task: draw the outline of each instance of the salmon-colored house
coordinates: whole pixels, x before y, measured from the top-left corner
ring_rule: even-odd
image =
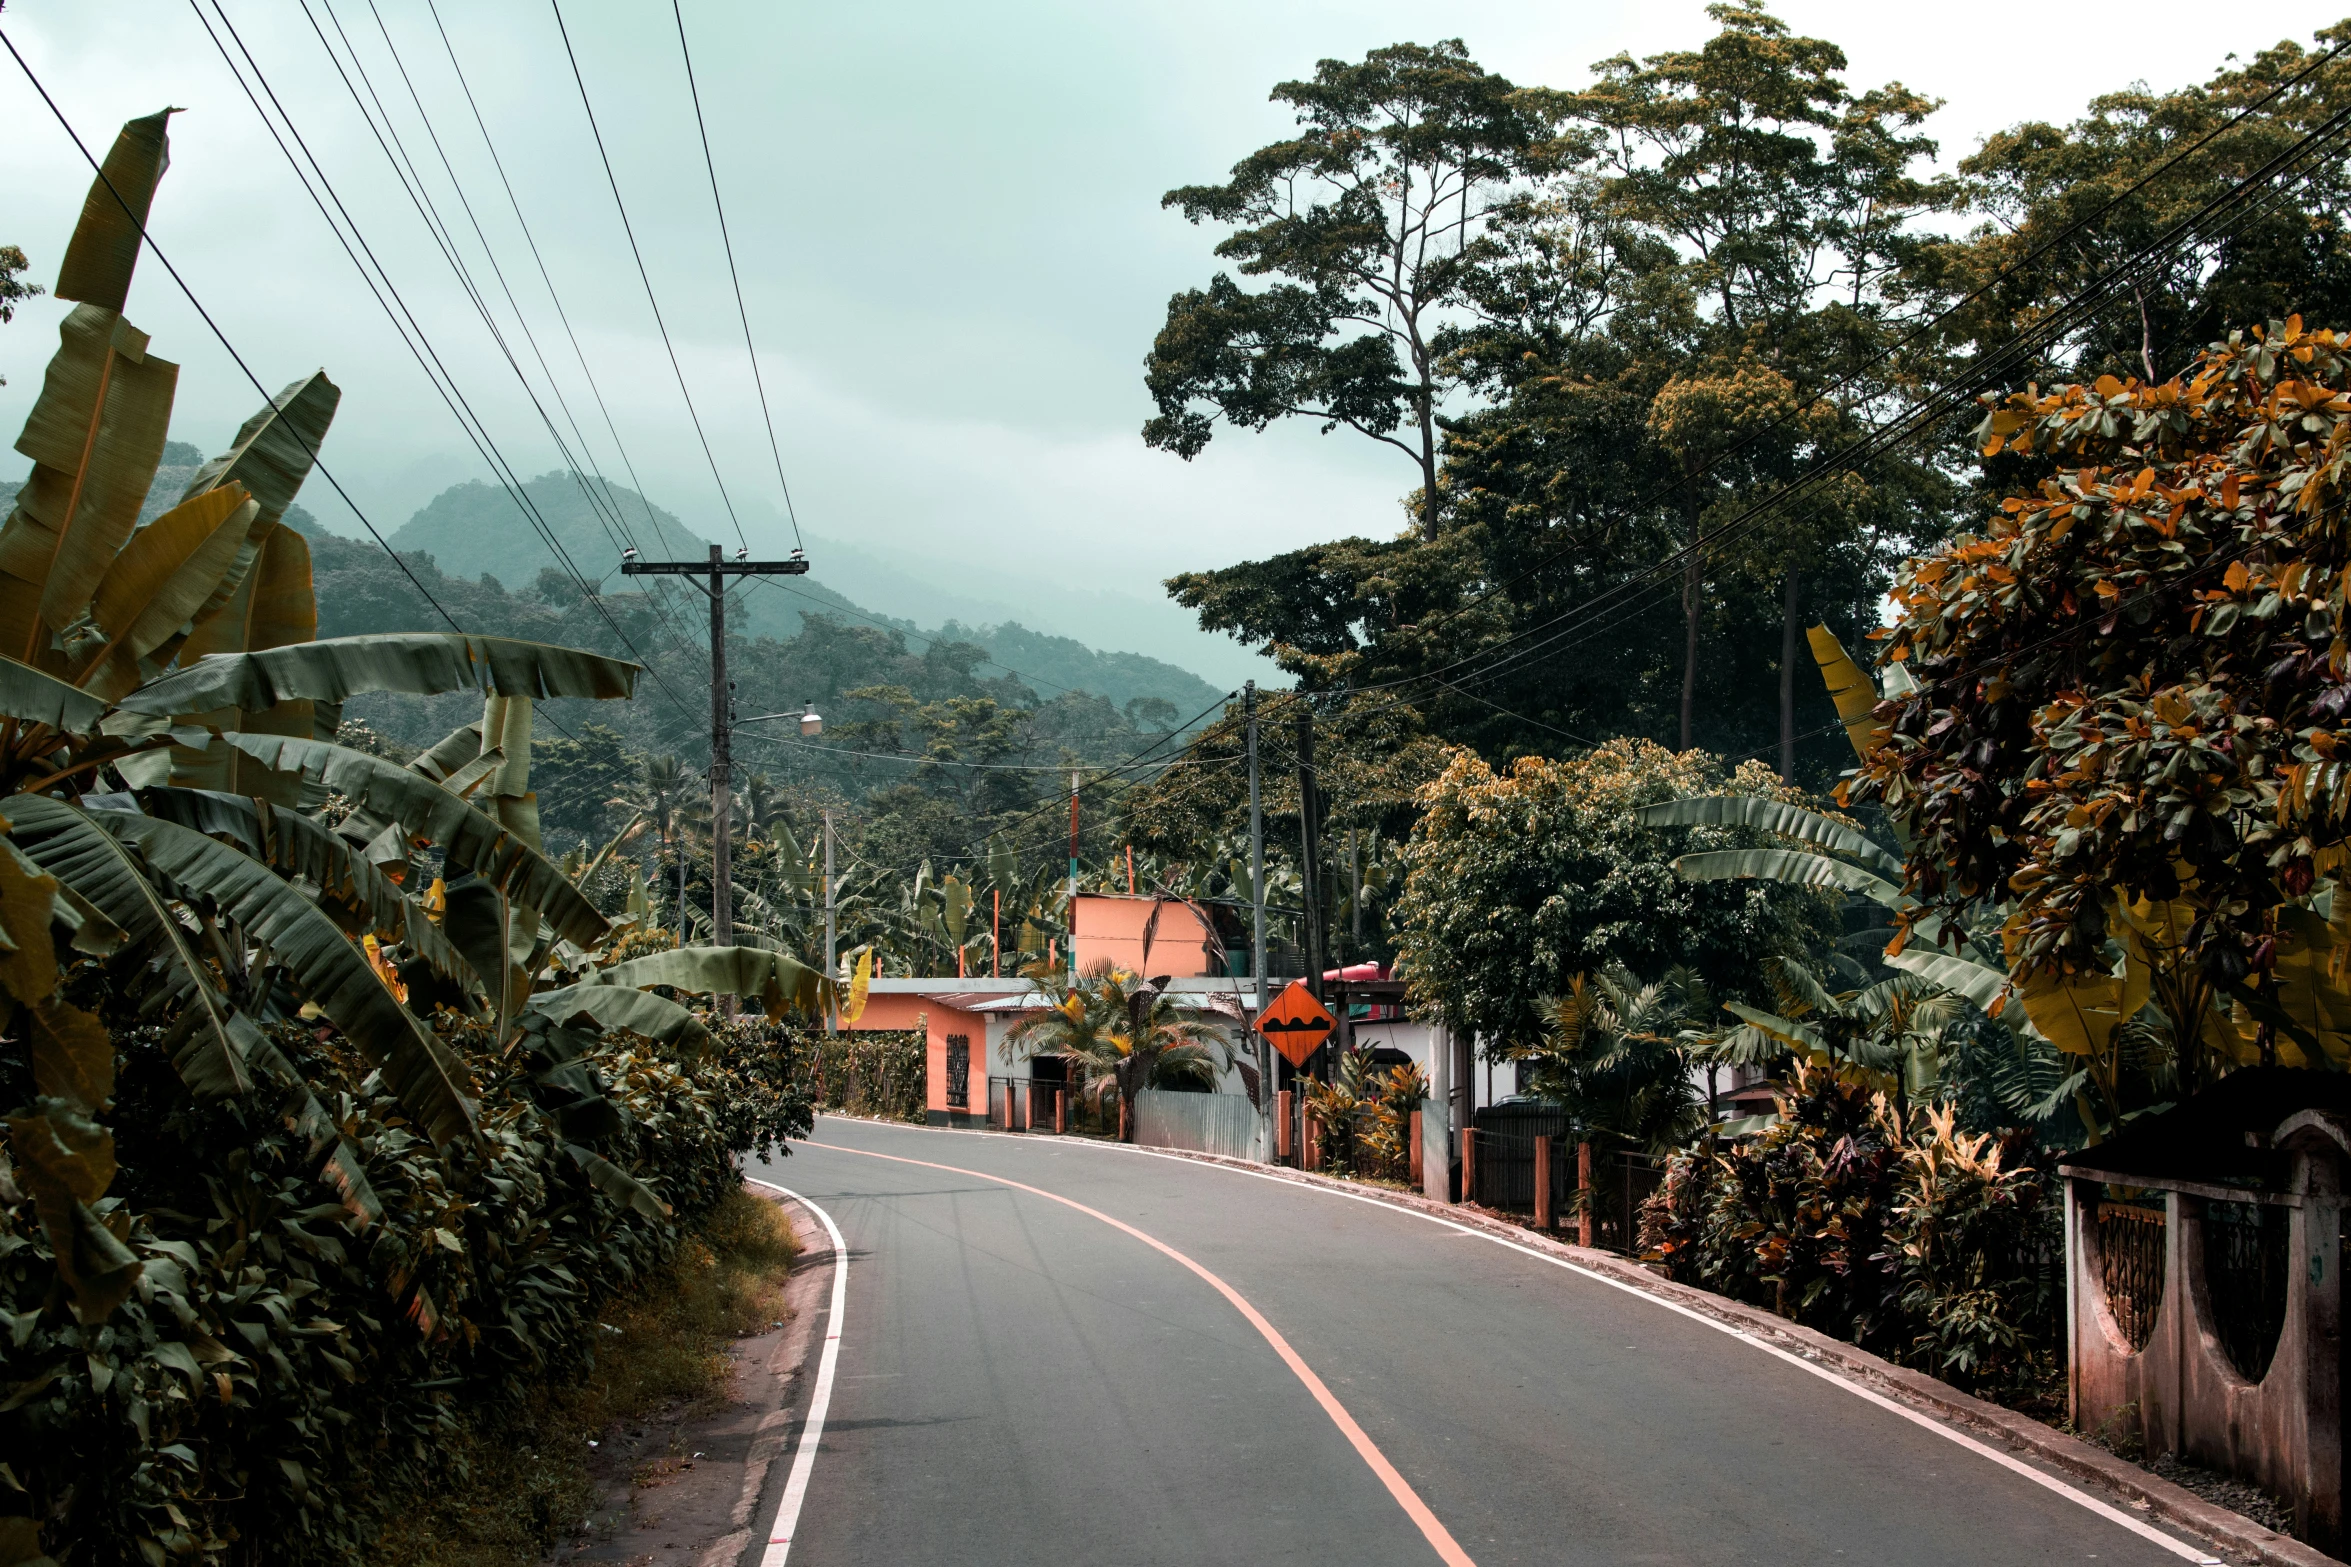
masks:
[[[870,983],[866,1007],[858,1020],[838,1025],[847,1030],[923,1031],[928,1042],[927,1113],[932,1125],[982,1125],[1005,1114],[989,1087],[990,1079],[1029,1081],[1039,1063],[1010,1061],[1001,1048],[1004,1037],[1023,1014],[1045,1004],[1035,984],[1023,978],[877,976]],[[1074,927],[1079,971],[1105,960],[1126,972],[1175,978],[1175,989],[1201,991],[1203,1009],[1241,1016],[1244,981],[1218,980],[1223,948],[1205,911],[1189,901],[1157,897],[1079,894]]]

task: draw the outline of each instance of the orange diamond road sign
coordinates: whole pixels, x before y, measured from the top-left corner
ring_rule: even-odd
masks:
[[[1334,1029],[1337,1021],[1301,981],[1292,981],[1255,1021],[1255,1027],[1293,1067],[1301,1067]]]

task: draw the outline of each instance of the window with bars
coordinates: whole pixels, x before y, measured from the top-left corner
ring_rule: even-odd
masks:
[[[949,1108],[969,1110],[970,1043],[968,1035],[952,1034],[946,1037],[946,1101]]]

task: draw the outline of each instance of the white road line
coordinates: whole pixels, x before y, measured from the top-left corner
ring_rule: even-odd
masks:
[[[1393,1214],[1419,1219],[1460,1235],[1482,1240],[1601,1284],[1676,1313],[1780,1359],[1985,1458],[2200,1567],[2226,1567],[2223,1559],[2164,1531],[2036,1467],[1824,1367],[1729,1324],[1608,1275],[1487,1232],[1373,1196],[1290,1179],[1282,1175],[1189,1159],[1174,1153],[1125,1145],[1054,1139],[1057,1144],[1164,1159],[1191,1167],[1274,1182],[1289,1189],[1362,1203]],[[1017,1142],[1021,1134],[975,1133]],[[907,1131],[950,1130],[904,1126]],[[762,1567],[779,1567],[780,1557]]]
[[[813,1201],[776,1183],[745,1177],[748,1182],[773,1190],[809,1209],[821,1222],[833,1247],[834,1267],[826,1334],[807,1417],[760,1567],[785,1567],[800,1512],[806,1497],[835,1382],[845,1308],[847,1263],[845,1240],[832,1217]]]

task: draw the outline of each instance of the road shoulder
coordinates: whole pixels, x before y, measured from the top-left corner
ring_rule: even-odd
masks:
[[[792,1224],[800,1248],[784,1291],[784,1315],[780,1325],[729,1345],[731,1372],[724,1406],[698,1418],[648,1421],[609,1439],[617,1448],[599,1466],[609,1477],[588,1545],[559,1548],[548,1560],[559,1563],[672,1561],[714,1567],[756,1562],[783,1480],[782,1454],[804,1415],[835,1257],[828,1236],[802,1206],[753,1181],[750,1191],[778,1203]]]
[[[1132,1157],[1171,1158],[1226,1168],[1255,1178],[1281,1181],[1396,1208],[1484,1234],[1721,1324],[1769,1349],[1790,1355],[1979,1441],[2042,1466],[2144,1519],[2199,1537],[2238,1561],[2273,1567],[2341,1567],[2336,1559],[2203,1498],[2097,1446],[1826,1335],[1736,1301],[1668,1280],[1621,1256],[1558,1241],[1475,1208],[1436,1202],[1420,1195],[1216,1155],[1083,1140],[1083,1144]],[[1001,1137],[1007,1134],[958,1130],[948,1135]],[[1053,1141],[1050,1134],[1018,1134]]]

